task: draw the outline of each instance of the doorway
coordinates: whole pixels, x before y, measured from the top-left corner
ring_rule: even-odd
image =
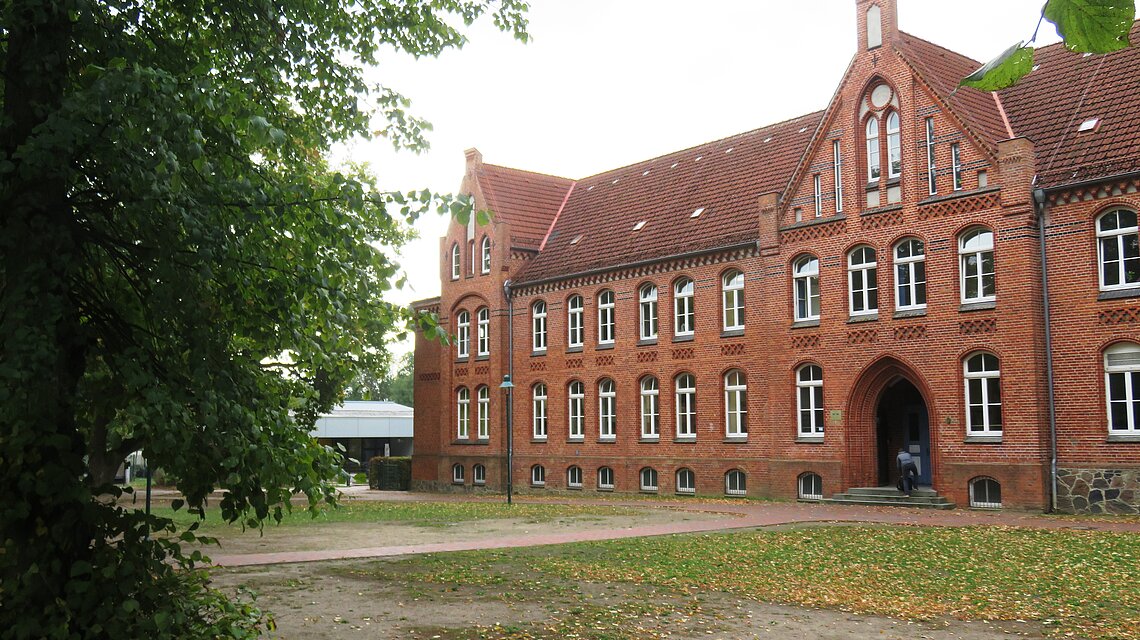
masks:
[[[876,413],[878,459],[879,465],[879,486],[895,486],[898,477],[896,457],[900,449],[905,448],[914,458],[919,470],[918,485],[927,486],[932,485],[929,415],[922,393],[907,378],[899,377],[884,390],[880,398]]]

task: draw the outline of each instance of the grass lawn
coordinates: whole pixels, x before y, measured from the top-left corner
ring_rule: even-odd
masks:
[[[969,620],[1031,620],[1043,623],[1049,634],[1120,640],[1140,638],[1140,535],[1088,531],[1053,531],[990,527],[946,528],[837,526],[787,530],[661,537],[497,551],[427,555],[397,561],[363,563],[350,570],[354,575],[399,582],[411,590],[425,592],[474,587],[522,596],[530,585],[624,585],[684,596],[700,593],[719,592],[760,601],[795,604],[911,619],[958,618]],[[649,604],[632,601],[601,608],[582,605],[574,616],[557,616],[529,629],[473,629],[471,637],[500,638],[555,637],[627,637],[590,632],[572,636],[584,629],[619,631],[629,621],[646,615],[683,618],[692,615],[681,598],[671,610],[643,610]]]

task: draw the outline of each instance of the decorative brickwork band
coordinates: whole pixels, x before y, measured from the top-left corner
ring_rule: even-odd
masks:
[[[997,321],[993,318],[988,318],[984,319],[964,321],[959,322],[959,331],[961,335],[978,335],[995,333],[997,329]]]
[[[817,348],[820,343],[819,335],[807,335],[805,336],[794,336],[792,339],[792,347],[798,349],[813,348]]]
[[[598,355],[595,359],[596,366],[612,366],[614,363],[614,357],[611,355]]]
[[[536,360],[529,363],[529,369],[534,372],[543,371],[547,371],[546,360]]]
[[[894,339],[900,341],[905,341],[922,339],[926,338],[926,325],[913,325],[911,326],[898,327],[894,329]]]
[[[566,365],[568,369],[583,369],[583,358],[575,358],[566,360]]]
[[[426,373],[417,375],[417,380],[424,382],[430,382],[439,381],[441,378],[440,373],[436,372],[431,373]]]
[[[745,345],[742,343],[721,345],[721,356],[736,356],[744,354],[745,350]]]
[[[877,214],[862,216],[860,218],[860,225],[863,230],[875,230],[903,224],[904,220],[903,211],[899,208]]]
[[[454,369],[454,376],[462,378],[467,376],[468,372],[468,367],[459,367]]]
[[[1098,314],[1098,320],[1099,324],[1109,326],[1113,325],[1137,323],[1140,319],[1140,308],[1134,307],[1132,308],[1126,308],[1101,311]]]
[[[878,329],[861,329],[863,330],[849,331],[847,337],[847,343],[852,345],[865,344],[872,344],[876,342],[878,337]]]
[[[788,229],[781,232],[781,244],[794,244],[831,237],[846,233],[847,227],[845,218],[822,224],[814,224],[810,226]]]
[[[637,361],[640,363],[647,363],[656,362],[658,358],[657,352],[644,352],[637,354]]]
[[[1140,189],[1140,177],[1131,178],[1105,184],[1099,184],[1073,188],[1063,192],[1051,194],[1048,201],[1051,206],[1061,205],[1137,193]]]
[[[672,359],[677,360],[683,360],[692,359],[694,356],[694,349],[690,347],[683,348],[677,348],[672,350]]]
[[[486,365],[480,365],[475,367],[475,376],[486,376],[489,372],[489,367]]]
[[[998,191],[992,191],[971,196],[961,197],[952,197],[919,204],[917,216],[919,220],[926,220],[940,217],[971,213],[999,207],[1001,203]]]

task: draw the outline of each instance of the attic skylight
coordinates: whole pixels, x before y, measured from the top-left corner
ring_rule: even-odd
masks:
[[[582,234],[578,234],[571,240],[569,244],[571,245],[575,245],[581,240],[582,236]]]
[[[768,137],[764,139],[763,142],[766,143],[770,142],[773,139],[770,137]]]
[[[731,153],[734,149],[735,148],[730,147],[724,152],[727,154]]]
[[[695,159],[695,161],[698,161],[702,160],[703,156],[697,156]]]
[[[650,172],[650,170],[645,170],[642,175],[645,176],[647,176]]]
[[[799,130],[799,133],[803,133],[807,131],[807,129],[808,128],[804,127]]]
[[[647,221],[648,220],[642,220],[638,222],[637,222],[633,228],[634,232],[640,230],[646,225]]]
[[[620,177],[614,179],[611,184],[616,184],[620,181]]]
[[[671,168],[675,168],[677,167],[679,163],[676,163],[676,162],[671,165]]]
[[[587,187],[587,191],[591,191],[594,187],[594,185],[591,185]]]
[[[1079,125],[1078,131],[1079,133],[1083,132],[1094,131],[1098,126],[1100,122],[1100,118],[1092,118],[1086,120]]]
[[[695,210],[690,216],[690,218],[697,218],[705,211],[705,207],[700,207]]]

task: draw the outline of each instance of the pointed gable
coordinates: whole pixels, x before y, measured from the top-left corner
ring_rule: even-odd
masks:
[[[508,223],[511,227],[512,243],[515,247],[537,251],[541,245],[574,182],[569,179],[500,166],[489,164],[480,164],[475,175],[487,206],[496,220]]]

